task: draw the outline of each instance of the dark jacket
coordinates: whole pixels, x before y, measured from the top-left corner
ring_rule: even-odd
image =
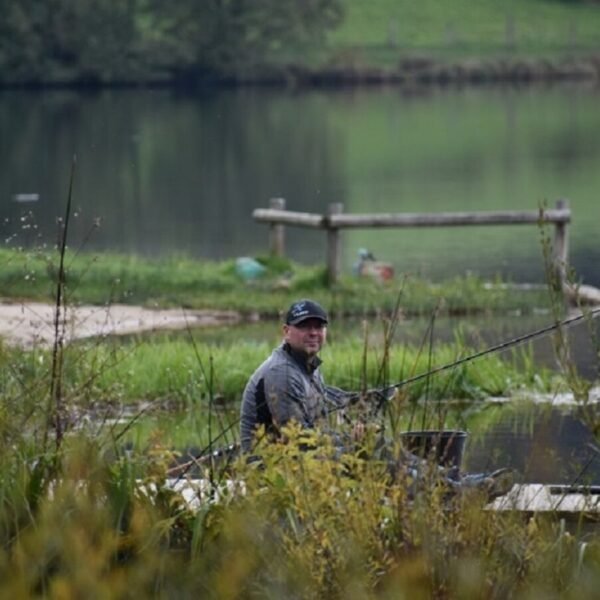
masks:
[[[326,423],[326,418],[329,413],[344,407],[349,401],[350,395],[340,389],[325,385],[319,367],[321,360],[317,357],[308,360],[306,355],[292,351],[288,344],[283,343],[261,364],[248,381],[243,394],[241,408],[241,445],[244,452],[252,450],[254,434],[259,426],[264,425],[268,433],[277,435],[281,427],[293,419],[303,427],[311,428],[320,423]]]

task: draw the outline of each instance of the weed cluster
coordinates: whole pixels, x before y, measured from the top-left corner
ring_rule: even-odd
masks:
[[[261,446],[261,462],[230,465],[227,476],[244,485],[224,487],[217,498],[206,491],[194,508],[173,490],[166,477],[169,454],[159,449],[138,459],[110,453],[90,438],[71,437],[51,459],[3,453],[0,492],[0,587],[3,595],[66,597],[195,596],[222,598],[307,597],[393,598],[404,597],[540,597],[544,596],[591,597],[600,582],[600,546],[595,537],[587,539],[582,532],[568,533],[557,519],[521,516],[490,511],[476,492],[451,498],[432,472],[418,493],[412,495],[403,475],[392,477],[387,465],[363,458],[370,448],[364,447],[339,461],[327,439],[291,428],[286,443]],[[224,480],[213,480],[215,491]]]

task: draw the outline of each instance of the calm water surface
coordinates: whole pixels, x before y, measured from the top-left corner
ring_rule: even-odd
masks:
[[[70,245],[94,251],[108,250],[154,256],[181,254],[216,259],[265,253],[267,228],[251,221],[252,209],[267,205],[270,197],[285,197],[289,209],[323,213],[331,202],[344,202],[346,212],[428,212],[515,209],[536,210],[542,202],[553,206],[557,198],[567,197],[575,214],[570,237],[572,263],[586,283],[600,285],[597,224],[600,220],[600,118],[598,90],[577,86],[451,89],[434,88],[416,93],[397,88],[329,91],[229,90],[192,95],[163,90],[81,92],[0,92],[0,233],[13,244],[30,245],[55,240],[55,219],[64,211],[72,156],[77,155],[74,195],[77,212]],[[500,273],[519,281],[542,279],[542,255],[536,226],[362,231],[344,232],[344,266],[349,270],[359,247],[368,247],[379,257],[393,262],[399,272],[420,273],[438,278],[471,270],[487,276]],[[302,262],[321,262],[325,247],[324,234],[305,230],[288,230],[288,254]],[[102,226],[87,239],[87,233],[97,218]],[[38,194],[37,201],[21,194]]]
[[[488,471],[508,466],[516,471],[518,480],[525,482],[553,484],[600,484],[600,446],[584,420],[570,409],[564,410],[547,406],[534,407],[515,404],[501,407],[489,407],[483,411],[480,421],[488,420],[488,425],[474,423],[466,443],[464,465],[466,470],[475,472]]]

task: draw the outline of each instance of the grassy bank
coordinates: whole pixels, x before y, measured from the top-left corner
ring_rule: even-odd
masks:
[[[158,401],[167,405],[183,406],[218,397],[226,404],[236,406],[240,399],[243,388],[250,375],[274,347],[268,343],[239,340],[221,345],[202,344],[202,333],[195,333],[194,340],[164,337],[148,341],[76,344],[66,352],[64,364],[65,374],[64,389],[68,396],[81,402],[133,403],[145,400]],[[430,359],[434,365],[448,364],[474,351],[459,343],[436,345],[430,358],[426,351],[414,346],[394,345],[385,355],[383,346],[366,346],[359,340],[347,340],[339,343],[331,343],[323,349],[323,370],[327,380],[332,385],[354,390],[375,387],[404,380],[412,375],[427,371]],[[405,392],[409,399],[419,399],[426,391],[435,399],[447,398],[482,399],[488,396],[511,395],[525,388],[549,391],[551,376],[542,369],[536,369],[525,353],[519,352],[514,357],[502,358],[493,354],[444,374],[411,385]],[[24,351],[3,349],[2,370],[5,374],[4,390],[18,395],[18,390],[47,380],[51,351]]]
[[[339,51],[353,49],[370,60],[381,61],[397,52],[429,52],[447,58],[467,55],[484,57],[495,54],[526,54],[534,56],[596,50],[600,47],[600,10],[597,4],[584,2],[562,2],[550,0],[509,0],[502,2],[491,0],[479,0],[475,8],[470,0],[452,0],[444,2],[429,0],[416,3],[409,0],[377,0],[367,3],[357,0],[344,0],[345,17],[341,25],[331,36],[331,45]]]
[[[71,11],[68,2],[58,3],[58,11],[71,18],[72,36],[63,36],[60,27],[44,12],[21,15],[16,11],[8,11],[7,20],[3,83],[9,85],[162,85],[202,83],[212,85],[227,82],[308,83],[314,77],[319,84],[391,81],[374,70],[401,67],[402,74],[412,69],[409,65],[429,59],[440,65],[466,65],[472,60],[489,61],[467,76],[447,71],[441,76],[431,71],[428,81],[524,80],[533,75],[541,79],[559,79],[575,75],[598,79],[597,60],[587,61],[582,69],[563,58],[584,58],[599,52],[600,13],[596,2],[548,0],[478,0],[476,8],[467,0],[426,0],[417,3],[406,0],[341,0],[328,10],[323,2],[308,9],[292,1],[278,10],[267,2],[243,8],[223,8],[219,20],[212,21],[211,9],[193,1],[178,7],[137,6],[126,11],[116,11],[107,0],[103,9]],[[538,62],[525,78],[522,72],[493,73],[502,67],[497,58],[528,69],[522,60],[553,61],[549,70]],[[29,42],[29,53],[22,49]],[[185,28],[186,35],[175,34]],[[87,40],[94,33],[93,43]]]
[[[490,283],[473,276],[458,277],[437,283],[411,276],[397,275],[394,281],[382,283],[369,279],[346,275],[333,287],[327,287],[324,267],[302,265],[282,259],[260,259],[266,268],[264,274],[254,279],[248,279],[239,274],[234,260],[218,262],[196,261],[185,258],[173,258],[154,261],[133,256],[79,254],[66,256],[66,302],[77,303],[109,304],[119,302],[155,307],[176,307],[238,310],[245,316],[276,316],[298,297],[312,296],[327,306],[334,315],[378,314],[392,311],[398,301],[402,311],[407,314],[429,315],[437,308],[440,312],[454,314],[519,311],[526,313],[538,308],[549,307],[548,295],[544,289],[526,290],[502,286],[500,281]],[[0,253],[0,287],[4,298],[52,301],[55,295],[58,257],[53,252],[23,251],[2,249]]]
[[[339,26],[329,34],[327,47],[316,47],[302,55],[281,55],[271,58],[273,64],[296,65],[299,72],[288,73],[288,77],[304,83],[331,84],[388,83],[466,83],[576,79],[598,80],[600,76],[596,57],[600,49],[600,10],[595,2],[563,2],[552,0],[510,0],[502,3],[491,0],[482,0],[475,6],[467,0],[412,2],[408,0],[377,0],[367,3],[356,0],[343,0],[344,18]],[[276,68],[270,78],[277,79]]]

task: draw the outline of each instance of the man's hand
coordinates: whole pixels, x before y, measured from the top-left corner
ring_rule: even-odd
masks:
[[[366,429],[365,423],[359,421],[354,424],[352,432],[352,439],[355,443],[361,441],[364,437]]]
[[[372,389],[361,392],[357,392],[353,393],[348,396],[349,404],[354,404],[360,401],[381,403],[389,401],[393,398],[396,392],[396,387],[388,387],[386,388]]]

